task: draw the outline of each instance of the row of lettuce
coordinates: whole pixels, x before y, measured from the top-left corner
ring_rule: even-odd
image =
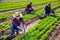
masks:
[[[15,13],[14,12],[12,13],[4,14],[0,14],[0,20],[6,19],[10,17],[13,17],[11,16]],[[43,9],[45,5],[37,5],[39,6],[34,6],[33,8],[34,10]],[[60,2],[53,2],[52,5],[56,5]],[[22,13],[22,10],[19,12]]]
[[[16,13],[14,12],[10,13],[4,14],[0,14],[0,20],[3,20],[11,17]],[[34,7],[34,10],[38,10],[38,7],[42,9],[44,7],[42,6],[38,6]],[[23,11],[22,10],[18,13],[22,13]]]
[[[30,1],[26,0],[28,1],[16,2],[0,2],[0,11],[4,11],[8,10],[6,11],[11,10],[21,8],[25,7],[25,6],[31,2],[33,2],[33,5],[42,4],[50,2],[54,2],[58,0],[31,0],[33,1],[29,0]]]
[[[23,16],[23,17],[25,21],[26,22],[34,18],[35,17],[44,13],[43,9],[42,9],[38,11],[37,11],[33,14],[28,14]],[[11,20],[7,21],[6,21],[0,24],[0,31],[3,30],[8,30],[10,28]],[[53,8],[51,9],[53,9],[59,6],[60,4],[59,4],[52,6]]]
[[[54,29],[58,23],[59,22],[60,22],[59,16],[55,14],[54,16],[49,16],[41,20],[40,22],[30,29],[29,30],[27,34],[23,33],[12,40],[46,40],[50,34]],[[1,36],[0,38],[4,38],[4,40],[5,40],[5,38],[9,37],[5,35]],[[55,12],[58,14],[57,12],[60,11],[60,10],[58,10]]]
[[[47,40],[47,39],[49,35],[54,29],[58,23],[59,22],[60,22],[59,18],[54,16],[47,16],[47,17],[41,20],[40,22],[30,29],[29,30],[27,34],[23,33],[17,37],[12,40]]]

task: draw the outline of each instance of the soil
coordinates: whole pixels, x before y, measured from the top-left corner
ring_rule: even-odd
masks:
[[[15,12],[18,11],[23,10],[23,12],[25,8],[20,8],[12,10],[11,10],[0,12],[0,14],[7,13]],[[5,21],[11,20],[12,17],[8,18],[5,19],[1,20],[0,19],[0,23],[3,23]],[[35,8],[37,6],[43,6],[41,5],[45,6],[47,3],[43,3],[45,4],[39,4],[32,7]],[[41,9],[41,8],[38,9],[34,11],[42,10]],[[59,7],[55,8],[53,9],[55,10],[59,8]],[[53,3],[53,2],[52,1],[52,3]]]
[[[48,38],[48,40],[60,40],[60,22],[56,27],[54,31],[53,29],[53,31]]]
[[[9,13],[18,11],[23,10],[26,8],[24,7],[20,8],[10,10],[0,11],[0,15],[2,13]],[[41,4],[33,5],[33,8],[37,6],[43,6],[47,4],[48,3],[45,3]],[[53,2],[57,2],[59,1],[55,1]],[[51,3],[53,3],[52,1]]]
[[[38,23],[40,21],[39,16],[36,17],[26,22],[26,26],[27,24],[28,29],[32,27]],[[4,30],[4,34],[8,34],[9,35],[11,31],[9,30]],[[2,34],[1,31],[0,34]],[[3,31],[3,30],[2,29],[2,31]]]

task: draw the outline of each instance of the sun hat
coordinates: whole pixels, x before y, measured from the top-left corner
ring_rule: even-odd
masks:
[[[22,14],[19,14],[19,12],[15,12],[15,15],[13,15],[14,18],[18,17],[22,18]]]

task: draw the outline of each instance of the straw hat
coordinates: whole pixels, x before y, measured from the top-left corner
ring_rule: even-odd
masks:
[[[19,14],[19,12],[16,12],[15,15],[12,16],[16,18],[17,17],[18,17],[22,18],[22,14]]]

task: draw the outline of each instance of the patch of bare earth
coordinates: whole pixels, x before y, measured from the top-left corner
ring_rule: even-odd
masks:
[[[28,29],[35,26],[40,20],[40,19],[37,20],[28,25],[27,26]]]
[[[27,22],[26,21],[27,29],[33,28],[31,27],[35,26],[38,22],[39,23],[40,20],[39,17],[36,17],[32,19]],[[5,34],[9,35],[11,31],[9,30],[4,30],[4,35],[7,35]],[[0,34],[2,34],[1,31]],[[20,32],[21,33],[24,31]],[[2,29],[2,31],[3,31],[3,30]]]
[[[60,40],[60,22],[55,29],[48,38],[47,40]]]

